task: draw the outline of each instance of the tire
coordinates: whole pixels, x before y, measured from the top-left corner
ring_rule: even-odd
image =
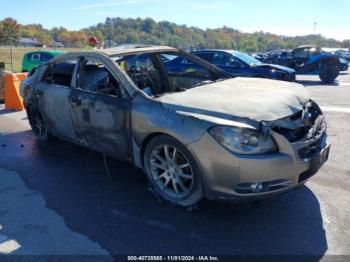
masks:
[[[189,150],[179,141],[171,137],[165,135],[161,135],[152,139],[147,146],[144,155],[144,168],[151,187],[156,194],[163,199],[174,204],[184,207],[191,207],[202,199],[204,195],[203,185],[198,166]]]
[[[31,107],[27,107],[26,109],[29,122],[32,130],[38,141],[43,142],[49,141],[51,138],[51,136],[44,122],[44,120],[41,114],[38,110]]]
[[[323,65],[322,64],[320,71],[319,76],[322,82],[327,84],[332,83],[336,80],[335,79],[339,76],[339,69],[336,64],[332,63],[328,63]]]

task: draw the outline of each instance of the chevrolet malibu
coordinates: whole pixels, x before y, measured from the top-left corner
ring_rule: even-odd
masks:
[[[253,200],[280,194],[296,188],[316,173],[328,157],[330,146],[327,141],[326,126],[324,116],[318,105],[310,99],[303,86],[293,83],[272,80],[251,78],[232,78],[219,68],[193,55],[170,47],[142,46],[126,46],[101,51],[68,53],[57,57],[36,69],[20,86],[31,127],[38,140],[47,141],[52,135],[120,160],[127,161],[143,169],[154,192],[167,201],[182,206],[190,206],[204,198],[230,201]],[[168,61],[180,58],[196,65],[195,69],[184,72],[173,72],[167,67]]]

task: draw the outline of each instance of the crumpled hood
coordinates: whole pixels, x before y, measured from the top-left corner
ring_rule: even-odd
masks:
[[[193,112],[215,117],[231,119],[229,116],[245,118],[261,121],[272,121],[286,117],[296,113],[302,109],[304,104],[309,100],[309,95],[306,89],[302,85],[288,82],[264,79],[250,78],[235,78],[227,80],[221,81],[193,88],[183,92],[173,93],[166,94],[155,99],[162,102],[165,107],[184,112]]]
[[[295,73],[295,70],[291,68],[284,66],[273,64],[265,64],[264,63],[255,65],[257,67],[261,67],[273,69],[284,71],[285,71],[292,74]]]

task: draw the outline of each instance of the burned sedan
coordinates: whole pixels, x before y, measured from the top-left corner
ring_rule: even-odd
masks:
[[[293,189],[314,175],[328,158],[330,146],[327,141],[326,126],[323,114],[317,104],[310,99],[303,86],[293,83],[265,79],[245,78],[231,78],[224,71],[193,55],[168,47],[135,47],[115,48],[92,52],[71,53],[60,56],[40,67],[22,83],[21,90],[31,127],[38,140],[45,141],[53,135],[120,160],[127,161],[144,170],[153,191],[161,197],[175,204],[190,207],[204,197],[229,201],[251,200],[279,194]],[[166,62],[181,57],[197,65],[195,70],[179,73],[170,72]]]

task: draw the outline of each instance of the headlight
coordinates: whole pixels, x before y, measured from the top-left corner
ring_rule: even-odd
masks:
[[[216,126],[208,130],[212,137],[223,146],[229,150],[234,153],[243,154],[263,154],[277,152],[277,147],[274,141],[270,135],[263,135],[258,131],[254,129],[241,128],[224,126]]]

